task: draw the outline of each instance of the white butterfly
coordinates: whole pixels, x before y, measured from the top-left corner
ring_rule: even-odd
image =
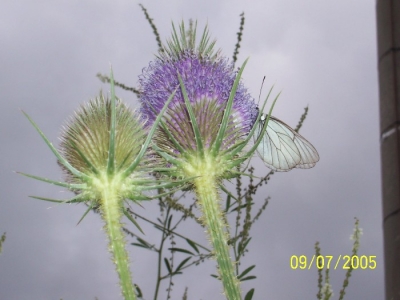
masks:
[[[295,167],[304,169],[314,167],[319,160],[319,156],[318,153],[312,144],[286,124],[278,119],[271,116],[268,123],[266,130],[256,150],[260,157],[269,168],[275,171],[288,171]],[[262,113],[259,123],[254,126],[256,126],[254,136],[256,139],[260,136],[263,126],[268,116]]]

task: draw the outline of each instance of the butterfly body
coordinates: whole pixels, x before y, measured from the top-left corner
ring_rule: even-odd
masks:
[[[260,157],[269,168],[275,171],[288,171],[294,168],[312,168],[319,160],[319,156],[317,151],[312,144],[299,134],[287,124],[272,116],[270,116],[265,132],[261,132],[268,116],[262,113],[259,123],[255,125],[256,127],[254,135],[256,139],[261,138],[261,140],[256,150]]]

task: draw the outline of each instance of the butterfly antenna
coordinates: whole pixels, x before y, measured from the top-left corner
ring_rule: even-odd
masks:
[[[258,105],[257,103],[258,107],[260,102],[261,96],[262,91],[266,76],[264,76],[262,82],[260,89],[259,96]]]
[[[260,102],[261,96],[262,91],[266,76],[264,76],[262,80],[262,83],[260,88],[259,97],[257,105],[258,107]],[[248,160],[248,162],[246,166],[242,171],[243,172],[245,172],[249,166],[251,160],[251,156]]]

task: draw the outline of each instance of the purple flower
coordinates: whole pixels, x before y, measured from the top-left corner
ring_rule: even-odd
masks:
[[[150,63],[148,67],[144,69],[139,79],[141,93],[140,97],[141,107],[141,112],[148,120],[150,125],[152,124],[168,98],[178,86],[176,94],[170,105],[167,120],[170,131],[179,136],[190,134],[190,129],[186,127],[190,122],[184,102],[183,93],[179,86],[178,74],[180,75],[195,113],[203,139],[206,145],[213,141],[217,132],[227,102],[237,73],[227,59],[223,58],[212,59],[207,57],[203,57],[191,48],[180,53],[179,57],[170,57],[165,55]],[[232,126],[227,137],[231,144],[234,140],[233,133],[235,137],[247,135],[253,126],[258,114],[257,106],[245,87],[240,82],[233,101],[232,113],[230,122]],[[182,144],[189,144],[193,146],[194,142],[186,139]],[[233,129],[240,128],[240,130]]]
[[[241,299],[241,293],[238,280],[234,271],[234,262],[230,260],[229,247],[226,234],[227,226],[221,206],[219,187],[223,185],[223,180],[239,176],[237,169],[252,153],[244,153],[243,149],[251,138],[249,135],[258,116],[258,108],[240,80],[246,61],[237,73],[227,59],[220,57],[212,51],[214,43],[209,44],[208,32],[206,27],[199,43],[196,47],[196,28],[189,24],[189,31],[186,31],[183,22],[179,29],[180,37],[173,24],[172,40],[167,41],[168,47],[163,47],[162,52],[143,72],[139,79],[141,92],[140,96],[141,112],[150,125],[158,118],[162,117],[162,122],[155,133],[151,147],[165,163],[165,167],[158,170],[160,174],[172,179],[179,178],[190,184],[187,188],[195,190],[198,205],[202,213],[201,219],[207,229],[219,267],[219,274],[224,286],[224,291],[228,299]],[[173,98],[164,114],[160,112],[167,100]]]

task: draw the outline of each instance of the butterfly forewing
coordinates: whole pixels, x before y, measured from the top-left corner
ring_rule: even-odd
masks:
[[[256,125],[255,136],[257,138],[262,134],[261,141],[257,148],[258,153],[266,165],[273,170],[280,171],[287,171],[295,167],[300,168],[312,168],[320,158],[315,148],[306,139],[296,132],[289,126],[283,122],[271,116],[268,123],[265,133],[262,133],[262,130],[266,117],[262,116],[258,125]]]

